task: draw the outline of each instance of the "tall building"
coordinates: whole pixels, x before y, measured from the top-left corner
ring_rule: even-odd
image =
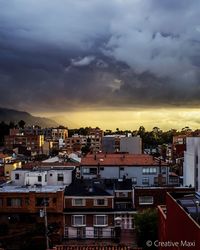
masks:
[[[200,156],[200,137],[187,137],[186,140],[186,150],[184,153],[184,158],[183,175],[184,179],[183,183],[185,186],[189,186],[194,187],[196,191],[200,191],[200,160],[199,162]]]

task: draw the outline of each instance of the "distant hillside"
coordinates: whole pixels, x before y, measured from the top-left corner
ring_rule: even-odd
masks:
[[[26,123],[26,125],[38,125],[42,127],[51,127],[58,126],[58,124],[53,120],[46,118],[39,117],[33,116],[27,112],[19,111],[11,109],[4,108],[0,108],[0,121],[4,121],[4,122],[8,123],[11,121],[17,123],[21,120],[24,120]]]

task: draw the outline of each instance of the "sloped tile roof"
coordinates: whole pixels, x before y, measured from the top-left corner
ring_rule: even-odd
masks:
[[[82,158],[81,165],[84,166],[94,165],[107,166],[117,165],[118,166],[122,165],[125,166],[146,166],[144,165],[150,166],[154,165],[155,166],[159,166],[159,160],[153,158],[153,156],[145,154],[102,154],[90,155],[90,154]],[[162,167],[168,165],[164,162],[161,162]]]

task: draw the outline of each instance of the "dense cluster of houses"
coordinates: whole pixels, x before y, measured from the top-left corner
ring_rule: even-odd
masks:
[[[66,127],[52,130],[46,130],[46,142],[50,143],[50,140],[57,141],[60,146],[60,154],[55,157],[51,157],[44,161],[32,161],[28,162],[21,160],[22,155],[15,148],[25,147],[34,154],[44,152],[40,145],[44,144],[42,130],[36,129],[19,132],[11,130],[11,135],[5,138],[5,147],[13,150],[12,154],[0,154],[1,173],[0,186],[0,225],[8,225],[12,228],[17,224],[25,230],[30,231],[42,225],[46,227],[46,236],[51,243],[57,244],[67,240],[93,239],[104,240],[115,240],[120,237],[118,229],[126,231],[135,229],[134,215],[145,208],[159,208],[160,224],[159,222],[160,239],[165,240],[170,239],[171,221],[178,215],[183,217],[193,213],[189,221],[194,227],[195,237],[199,236],[200,229],[199,224],[200,212],[198,191],[200,182],[198,172],[200,164],[198,160],[200,144],[200,138],[190,137],[186,139],[185,156],[183,167],[185,174],[183,184],[181,184],[181,178],[176,173],[172,172],[170,164],[161,158],[156,158],[149,154],[143,154],[141,138],[137,137],[111,136],[103,137],[102,129],[91,129],[90,142],[91,151],[86,155],[81,155],[79,149],[86,144],[89,137],[79,136],[69,138]],[[183,200],[190,203],[193,208],[186,211]],[[171,207],[177,207],[177,215],[171,215]],[[193,196],[193,201],[188,201],[187,197]],[[183,206],[185,210],[180,213],[178,212]],[[174,241],[176,238],[176,232],[174,232]]]

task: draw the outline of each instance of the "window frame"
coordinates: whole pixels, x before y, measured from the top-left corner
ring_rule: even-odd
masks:
[[[106,215],[94,215],[94,226],[100,227],[104,227],[108,226],[108,216]],[[104,218],[104,223],[103,224],[99,224],[97,223],[98,219],[98,218],[102,217]]]
[[[85,206],[86,204],[86,199],[82,198],[73,198],[72,201],[72,206]],[[82,200],[82,203],[80,204],[76,204],[77,199],[78,200]]]
[[[145,195],[147,196],[139,196],[139,205],[153,205],[154,203],[154,197],[153,196],[149,196]],[[144,199],[145,201],[145,197],[146,198],[150,199],[151,197],[151,201],[147,201],[147,202],[141,200]]]
[[[86,226],[86,216],[84,215],[72,215],[72,226],[75,227],[81,227]],[[75,218],[79,218],[77,217],[81,217],[82,223],[81,224],[75,223]]]

